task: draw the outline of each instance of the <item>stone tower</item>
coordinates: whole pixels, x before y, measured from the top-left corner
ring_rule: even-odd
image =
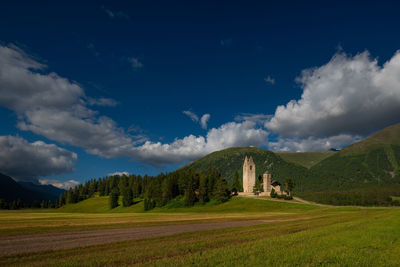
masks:
[[[266,172],[266,173],[263,174],[263,187],[264,193],[269,194],[272,188],[271,181],[271,174]]]
[[[254,164],[252,156],[251,155],[248,159],[246,155],[243,166],[243,189],[244,193],[251,193],[253,192],[253,188],[255,184],[255,164]]]

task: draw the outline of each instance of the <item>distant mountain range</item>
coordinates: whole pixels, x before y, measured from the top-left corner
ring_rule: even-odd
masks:
[[[65,192],[65,190],[57,188],[51,185],[42,185],[36,184],[29,182],[18,182],[10,177],[0,173],[0,199],[5,199],[8,203],[14,200],[21,199],[25,203],[30,204],[34,201],[50,200],[55,201],[59,196]]]

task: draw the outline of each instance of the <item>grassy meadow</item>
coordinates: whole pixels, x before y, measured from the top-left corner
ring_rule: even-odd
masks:
[[[270,223],[256,226],[220,229],[178,234],[170,236],[145,239],[55,251],[47,251],[0,257],[0,266],[102,266],[106,265],[119,266],[135,265],[142,266],[181,266],[191,265],[200,266],[229,265],[267,266],[396,266],[400,260],[400,208],[372,208],[321,206],[306,204],[281,202],[241,197],[236,197],[226,203],[218,205],[211,203],[204,206],[196,205],[190,208],[184,208],[178,203],[171,203],[167,206],[155,209],[150,212],[143,212],[140,206],[125,208],[120,207],[115,211],[95,209],[108,199],[98,197],[53,211],[1,211],[0,216],[0,235],[13,235],[27,233],[127,227],[137,226],[235,220],[263,220]]]

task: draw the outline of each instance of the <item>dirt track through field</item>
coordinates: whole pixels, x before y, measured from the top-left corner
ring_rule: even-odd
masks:
[[[271,223],[266,221],[234,221],[230,222],[223,222],[195,224],[173,225],[126,228],[78,231],[38,234],[0,237],[0,256],[5,255],[17,254],[38,251],[63,249],[103,244],[129,240],[133,240],[171,235],[180,233],[224,228],[250,226],[262,224]]]

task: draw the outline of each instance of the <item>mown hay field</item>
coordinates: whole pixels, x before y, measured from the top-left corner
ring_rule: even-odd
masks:
[[[15,229],[31,228],[31,233],[56,230],[63,231],[91,228],[116,227],[135,227],[135,225],[160,224],[238,220],[266,220],[274,223],[252,226],[200,231],[178,234],[165,237],[147,238],[139,240],[119,242],[108,244],[54,251],[46,251],[0,257],[0,265],[7,266],[102,266],[106,265],[119,266],[129,265],[182,266],[190,265],[201,266],[267,266],[396,266],[400,261],[400,208],[390,208],[333,207],[277,202],[259,199],[236,198],[224,204],[205,207],[209,212],[200,207],[187,208],[184,213],[181,208],[157,210],[149,213],[100,213],[18,212],[5,212],[0,214],[1,235],[14,234]]]

